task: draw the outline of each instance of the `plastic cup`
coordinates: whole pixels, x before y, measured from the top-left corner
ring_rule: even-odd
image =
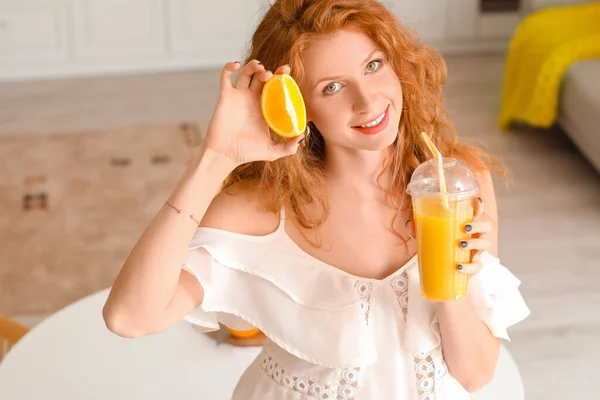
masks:
[[[421,164],[413,173],[407,191],[412,197],[421,291],[423,296],[427,299],[440,302],[457,300],[466,296],[468,277],[457,270],[457,265],[471,263],[471,251],[460,248],[460,241],[469,239],[471,235],[465,232],[464,226],[473,220],[473,199],[479,191],[479,186],[472,171],[461,161],[451,158],[443,158],[443,170],[446,186],[446,192],[440,191],[440,170],[434,159]]]

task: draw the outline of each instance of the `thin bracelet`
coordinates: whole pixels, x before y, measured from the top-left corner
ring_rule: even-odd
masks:
[[[165,204],[169,206],[179,213],[180,215],[183,211],[180,209],[179,209],[173,205],[168,201],[166,201]],[[189,216],[200,228],[200,221],[197,220],[194,216],[195,215],[190,214]]]

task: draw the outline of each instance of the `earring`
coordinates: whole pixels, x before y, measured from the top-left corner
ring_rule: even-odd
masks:
[[[310,120],[307,124],[307,126],[305,132],[305,141],[308,140],[312,129],[316,129],[311,121]]]

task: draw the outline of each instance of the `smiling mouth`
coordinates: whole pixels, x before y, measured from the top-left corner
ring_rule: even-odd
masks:
[[[356,125],[352,127],[354,128],[370,128],[379,126],[385,117],[388,108],[386,106],[386,109],[377,117],[361,125]]]

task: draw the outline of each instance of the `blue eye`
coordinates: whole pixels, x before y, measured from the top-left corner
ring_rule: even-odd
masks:
[[[332,94],[338,91],[341,87],[341,83],[337,82],[331,82],[323,89],[323,93],[326,94]]]
[[[373,72],[377,71],[380,67],[382,63],[382,61],[381,59],[377,59],[368,63],[366,68],[368,72]]]

